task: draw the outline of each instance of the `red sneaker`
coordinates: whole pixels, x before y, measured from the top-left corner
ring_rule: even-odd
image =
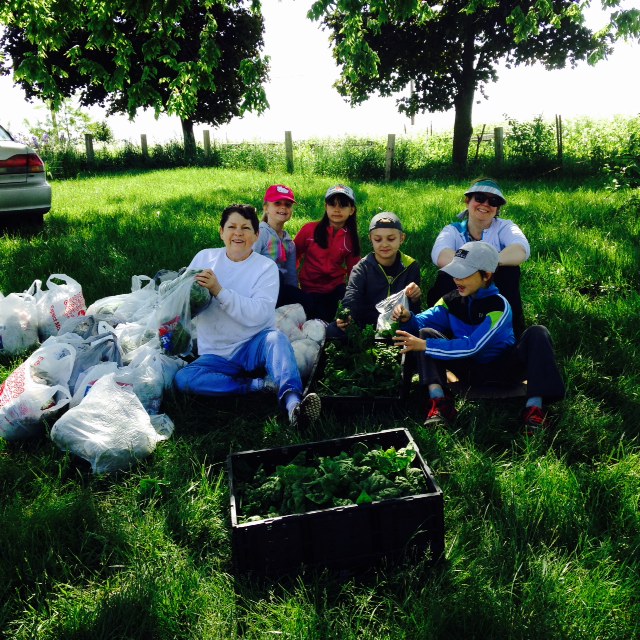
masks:
[[[439,398],[430,398],[427,416],[424,422],[424,426],[433,426],[444,423],[446,424],[450,424],[454,422],[457,415],[457,412],[454,401],[451,397],[443,397]]]
[[[540,407],[534,406],[529,407],[525,407],[522,416],[525,432],[528,435],[533,435],[543,429],[547,426],[546,419],[546,414]]]

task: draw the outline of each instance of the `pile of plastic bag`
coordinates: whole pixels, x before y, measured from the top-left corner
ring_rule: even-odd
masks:
[[[195,351],[195,317],[210,303],[210,293],[195,281],[196,270],[178,272],[160,271],[155,277],[133,276],[131,292],[98,299],[86,309],[81,285],[65,274],[54,274],[47,280],[45,289],[37,279],[27,292],[0,297],[0,352],[13,355],[42,344],[0,385],[0,437],[13,440],[45,435],[44,421],[52,425],[49,436],[62,449],[87,460],[95,473],[111,472],[126,468],[153,451],[157,443],[171,436],[174,425],[168,416],[159,413],[164,393],[171,388],[176,372]],[[297,303],[276,309],[277,326],[291,341],[302,379],[308,380],[325,337],[325,324],[318,320],[306,320],[303,307]]]
[[[15,355],[42,342],[7,378],[0,387],[0,436],[8,440],[16,440],[45,434],[44,420],[51,424],[50,438],[62,449],[87,460],[95,473],[110,472],[125,468],[152,452],[158,442],[171,436],[173,424],[169,417],[159,412],[164,392],[170,388],[176,371],[186,363],[161,345],[161,327],[166,311],[190,329],[193,307],[189,303],[194,278],[185,286],[188,276],[176,274],[171,292],[163,293],[153,280],[145,276],[133,276],[131,293],[102,299],[86,309],[81,287],[76,281],[62,274],[54,274],[48,280],[45,290],[37,279],[25,294],[11,294],[0,299],[1,334],[5,354]],[[145,340],[137,340],[125,353],[119,343],[118,333],[122,326],[137,324],[144,326]],[[19,341],[16,325],[28,333]],[[178,287],[187,303],[176,302]],[[201,294],[197,301],[202,305],[205,298]],[[166,345],[171,348],[171,335]]]

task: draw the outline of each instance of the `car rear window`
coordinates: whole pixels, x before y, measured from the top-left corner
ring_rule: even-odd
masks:
[[[0,140],[12,140],[12,138],[8,132],[3,128],[0,125]]]

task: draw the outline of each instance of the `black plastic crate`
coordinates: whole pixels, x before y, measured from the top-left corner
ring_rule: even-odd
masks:
[[[313,391],[321,397],[323,409],[333,410],[337,413],[351,413],[360,411],[364,413],[371,413],[377,410],[386,409],[394,409],[403,405],[409,394],[411,379],[410,369],[406,366],[405,359],[398,350],[398,358],[402,367],[401,378],[389,385],[387,392],[383,395],[329,395],[319,382],[322,380],[327,361],[326,346],[334,341],[328,340],[321,349],[304,391],[305,395]],[[376,341],[385,344],[392,344],[391,340],[380,339]]]
[[[296,572],[303,567],[325,567],[338,570],[356,571],[367,568],[385,558],[397,558],[410,554],[417,558],[429,554],[432,561],[440,560],[444,551],[444,527],[443,494],[407,429],[391,429],[379,432],[271,449],[233,453],[227,459],[229,474],[233,559],[236,572],[251,572],[272,577]],[[343,451],[350,452],[356,443],[365,443],[369,449],[394,447],[399,449],[411,443],[417,454],[414,462],[423,472],[428,490],[424,494],[374,502],[369,504],[320,509],[302,514],[287,515],[239,524],[240,497],[237,492],[237,485],[244,480],[243,473],[254,472],[262,464],[267,474],[273,472],[276,466],[288,463],[303,450],[310,456],[334,456]]]

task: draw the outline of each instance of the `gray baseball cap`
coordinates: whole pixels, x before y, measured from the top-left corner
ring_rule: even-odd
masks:
[[[329,199],[333,196],[339,194],[343,195],[350,199],[355,206],[355,196],[353,191],[350,187],[343,185],[335,185],[328,189],[325,195],[325,201]]]
[[[464,244],[461,248],[457,250],[451,262],[440,269],[442,271],[458,279],[466,278],[480,270],[488,272],[495,273],[498,266],[499,259],[498,252],[493,246],[485,242],[479,241],[472,241]]]
[[[369,231],[379,228],[391,228],[403,231],[402,223],[396,214],[392,212],[381,212],[372,217],[370,222]]]

